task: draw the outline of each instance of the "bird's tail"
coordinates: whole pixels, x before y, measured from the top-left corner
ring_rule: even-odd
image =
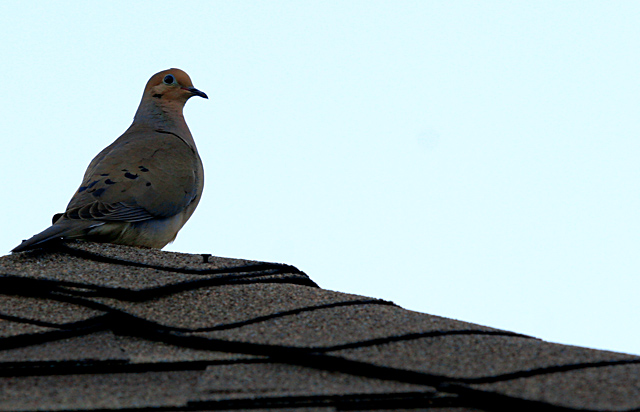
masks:
[[[56,223],[43,231],[24,241],[10,252],[19,252],[31,249],[44,243],[62,238],[69,238],[80,237],[86,234],[87,230],[103,223],[103,222],[77,220],[68,220],[63,218],[56,221]]]

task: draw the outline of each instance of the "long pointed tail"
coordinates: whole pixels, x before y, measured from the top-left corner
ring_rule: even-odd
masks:
[[[102,224],[101,222],[76,220],[67,220],[63,218],[56,221],[56,223],[43,231],[24,241],[10,252],[19,252],[31,249],[49,241],[66,237],[70,238],[83,236],[90,227]]]

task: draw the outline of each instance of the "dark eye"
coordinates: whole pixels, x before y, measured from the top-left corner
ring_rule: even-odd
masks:
[[[175,80],[174,76],[169,74],[170,75],[166,75],[163,80],[164,83],[170,85],[168,84],[172,84],[176,81]]]

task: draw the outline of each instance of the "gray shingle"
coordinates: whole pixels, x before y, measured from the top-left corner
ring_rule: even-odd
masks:
[[[638,357],[626,354],[588,349],[544,342],[536,339],[507,336],[472,335],[449,335],[394,342],[368,347],[334,351],[329,354],[352,360],[371,363],[376,365],[420,372],[441,376],[455,380],[462,379],[477,379],[558,366],[588,363],[640,360]]]
[[[3,341],[3,338],[13,338],[21,336],[27,336],[45,334],[43,333],[58,332],[57,328],[41,326],[25,323],[12,321],[4,319],[0,319],[0,345]]]
[[[219,365],[208,367],[199,382],[198,389],[202,394],[202,400],[237,399],[281,398],[286,396],[303,397],[309,397],[356,394],[382,394],[392,392],[405,393],[420,392],[426,395],[435,395],[435,389],[422,385],[411,384],[393,381],[387,381],[337,372],[319,370],[301,366],[276,363],[264,363],[240,363],[225,365]]]
[[[539,400],[552,404],[570,408],[592,410],[621,411],[638,410],[640,403],[640,363],[635,364],[605,366],[563,371],[493,383],[471,385],[473,388],[526,399]]]
[[[117,261],[128,263],[134,263],[152,266],[160,266],[166,268],[172,268],[178,270],[190,269],[194,270],[211,269],[231,269],[239,267],[264,264],[264,262],[243,259],[227,258],[218,257],[209,255],[207,259],[208,263],[204,263],[204,259],[202,255],[162,251],[157,249],[137,248],[123,248],[117,245],[77,241],[66,243],[62,248],[75,251],[84,252],[88,255],[99,256]]]
[[[0,317],[3,317],[44,326],[62,327],[67,324],[82,322],[92,319],[104,314],[104,312],[88,308],[85,306],[42,297],[16,296],[0,295]]]
[[[150,341],[126,336],[114,336],[115,341],[122,352],[131,364],[149,363],[194,362],[215,362],[238,361],[250,359],[261,359],[265,358],[261,356],[252,356],[243,354],[228,352],[222,352],[210,350],[202,350],[172,345],[161,342]]]
[[[201,285],[260,282],[290,283],[316,286],[305,274],[288,265],[234,259],[210,258],[208,263],[202,263],[202,256],[124,247],[116,245],[77,242],[67,246],[62,246],[57,250],[37,250],[0,257],[0,285],[3,289],[22,290],[45,289],[59,291],[63,293],[113,297],[127,299],[144,299],[151,295],[169,293],[171,287],[181,286],[195,288]],[[120,251],[120,258],[116,257],[116,251]],[[145,291],[149,293],[134,293]]]
[[[371,302],[373,299],[355,295],[327,291],[306,286],[283,284],[250,284],[248,285],[226,285],[200,288],[195,290],[179,291],[169,295],[141,302],[135,302],[104,298],[92,298],[93,301],[136,317],[168,327],[189,330],[218,327],[252,320],[279,313],[300,310],[313,307],[362,301]]]
[[[366,304],[354,306],[335,307],[310,311],[226,330],[190,333],[184,335],[190,336],[273,345],[307,348],[323,348],[330,349],[335,346],[353,344],[378,339],[415,334],[464,330],[502,332],[496,329],[435,316],[428,316],[393,306],[376,304]]]
[[[202,371],[170,371],[166,372],[90,374],[41,376],[25,376],[0,378],[0,410],[10,411],[17,410],[59,410],[82,409],[103,409],[114,410],[126,408],[173,407],[184,407],[191,396]]]
[[[76,336],[68,338],[38,344],[19,347],[0,351],[0,367],[3,363],[10,362],[35,362],[58,361],[116,360],[126,361],[128,359],[120,349],[111,332],[100,332],[87,335]]]

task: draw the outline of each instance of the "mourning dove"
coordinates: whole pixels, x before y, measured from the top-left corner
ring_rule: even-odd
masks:
[[[127,245],[160,248],[173,241],[177,233],[191,216],[200,200],[204,181],[203,166],[194,141],[183,116],[183,108],[188,99],[193,96],[208,98],[206,94],[193,87],[191,80],[183,70],[173,68],[153,75],[148,82],[131,126],[116,140],[97,155],[89,164],[79,188],[70,201],[64,214],[55,215],[51,227],[23,242],[11,251],[17,252],[32,248],[50,240],[62,238],[76,238]]]

